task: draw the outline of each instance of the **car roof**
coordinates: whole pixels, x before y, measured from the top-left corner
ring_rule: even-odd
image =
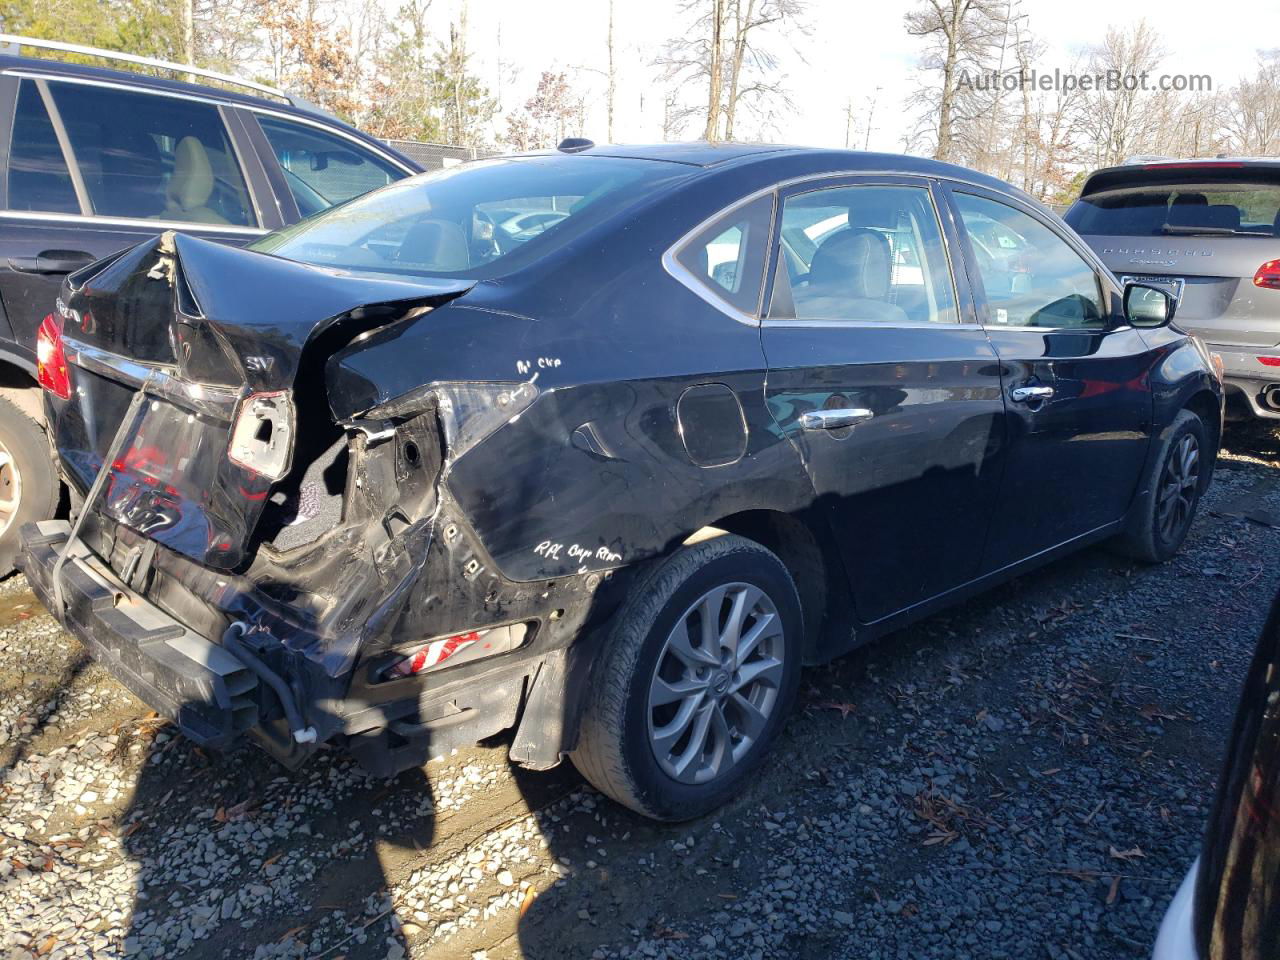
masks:
[[[671,162],[706,168],[731,165],[737,168],[759,164],[778,168],[785,175],[787,167],[804,168],[805,175],[871,172],[935,177],[966,182],[1030,200],[1022,191],[1003,181],[968,168],[913,155],[776,144],[695,141],[657,144],[598,145],[566,151],[535,151],[522,156],[598,156]]]
[[[393,156],[411,170],[422,171],[420,165],[385,143],[354,127],[320,108],[293,100],[280,100],[246,94],[223,88],[134,72],[41,58],[0,53],[0,71],[15,71],[52,78],[71,78],[160,90],[172,94],[193,96],[261,110],[268,109],[275,112],[326,123],[375,146],[381,151]]]

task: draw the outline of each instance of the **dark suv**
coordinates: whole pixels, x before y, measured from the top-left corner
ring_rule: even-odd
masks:
[[[1202,160],[1163,160],[1128,164],[1096,171],[1087,179],[1080,198],[1064,216],[1123,282],[1136,280],[1162,287],[1177,297],[1179,326],[1200,336],[1224,361],[1229,415],[1280,418],[1280,159],[1225,158]]]
[[[256,84],[244,85],[274,96],[274,100],[155,76],[0,54],[0,575],[12,568],[20,523],[53,515],[61,490],[44,433],[37,376],[36,335],[43,318],[53,313],[60,283],[69,272],[168,229],[237,245],[419,170],[417,165],[376,140],[297,99]],[[20,45],[67,50],[70,45],[0,36],[8,55]],[[156,66],[155,62],[97,51],[96,55]],[[202,73],[174,65],[184,73]]]

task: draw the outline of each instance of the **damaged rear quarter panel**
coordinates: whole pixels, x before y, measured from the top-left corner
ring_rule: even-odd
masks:
[[[697,528],[746,509],[800,511],[812,504],[813,489],[793,447],[783,439],[763,402],[764,363],[758,328],[722,313],[682,286],[661,268],[661,252],[675,235],[670,218],[649,244],[634,236],[613,241],[631,246],[630,256],[603,246],[570,253],[531,277],[479,284],[464,297],[399,327],[380,330],[338,352],[328,363],[326,378],[335,417],[349,418],[436,382],[534,383],[539,393],[530,407],[450,464],[444,492],[472,528],[504,577],[518,582],[551,579],[626,566],[670,550]],[[678,399],[690,386],[723,383],[737,399],[741,416],[677,418]],[[727,430],[734,435],[703,446],[746,448],[740,459],[707,467],[692,460],[683,430]],[[591,265],[624,262],[624,269],[605,276]]]

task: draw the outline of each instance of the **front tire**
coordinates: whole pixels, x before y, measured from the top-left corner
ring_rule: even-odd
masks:
[[[1160,453],[1154,462],[1131,515],[1129,527],[1116,544],[1124,554],[1147,563],[1164,563],[1176,554],[1187,536],[1196,513],[1201,495],[1208,485],[1213,465],[1206,457],[1211,450],[1205,425],[1196,414],[1188,410],[1181,410],[1166,433]]]
[[[798,594],[786,567],[769,550],[740,536],[724,535],[684,547],[643,576],[609,627],[592,674],[592,687],[585,704],[578,745],[570,756],[578,770],[599,790],[630,809],[657,820],[676,821],[699,817],[729,800],[751,779],[779,732],[798,690],[804,626]]]

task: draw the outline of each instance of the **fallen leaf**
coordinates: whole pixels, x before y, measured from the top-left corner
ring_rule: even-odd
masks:
[[[288,930],[280,937],[278,938],[277,943],[281,943],[294,937],[306,929],[305,925],[295,927]]]
[[[223,823],[227,822],[227,816],[225,808],[220,806],[214,811],[213,818],[216,822]]]
[[[1109,905],[1113,904],[1116,900],[1121,879],[1120,877],[1114,877],[1112,880],[1106,902]]]
[[[283,855],[283,851],[272,856],[263,862],[262,869],[265,869],[279,860]]]
[[[856,710],[856,705],[850,702],[841,702],[825,701],[816,705],[820,708],[838,710],[841,714],[842,720],[846,719],[848,715]]]
[[[1136,846],[1128,850],[1123,851],[1117,850],[1114,846],[1110,846],[1109,851],[1111,857],[1117,859],[1128,862],[1138,858],[1145,858],[1145,854],[1141,848]]]
[[[37,950],[37,956],[43,956],[52,952],[57,945],[57,941],[56,937],[51,935],[43,942],[39,946]]]
[[[519,912],[519,916],[523,917],[533,904],[537,896],[536,887],[528,887],[520,905]]]
[[[688,938],[689,934],[685,932],[676,930],[663,926],[659,926],[654,929],[654,938],[673,940],[683,940]]]

